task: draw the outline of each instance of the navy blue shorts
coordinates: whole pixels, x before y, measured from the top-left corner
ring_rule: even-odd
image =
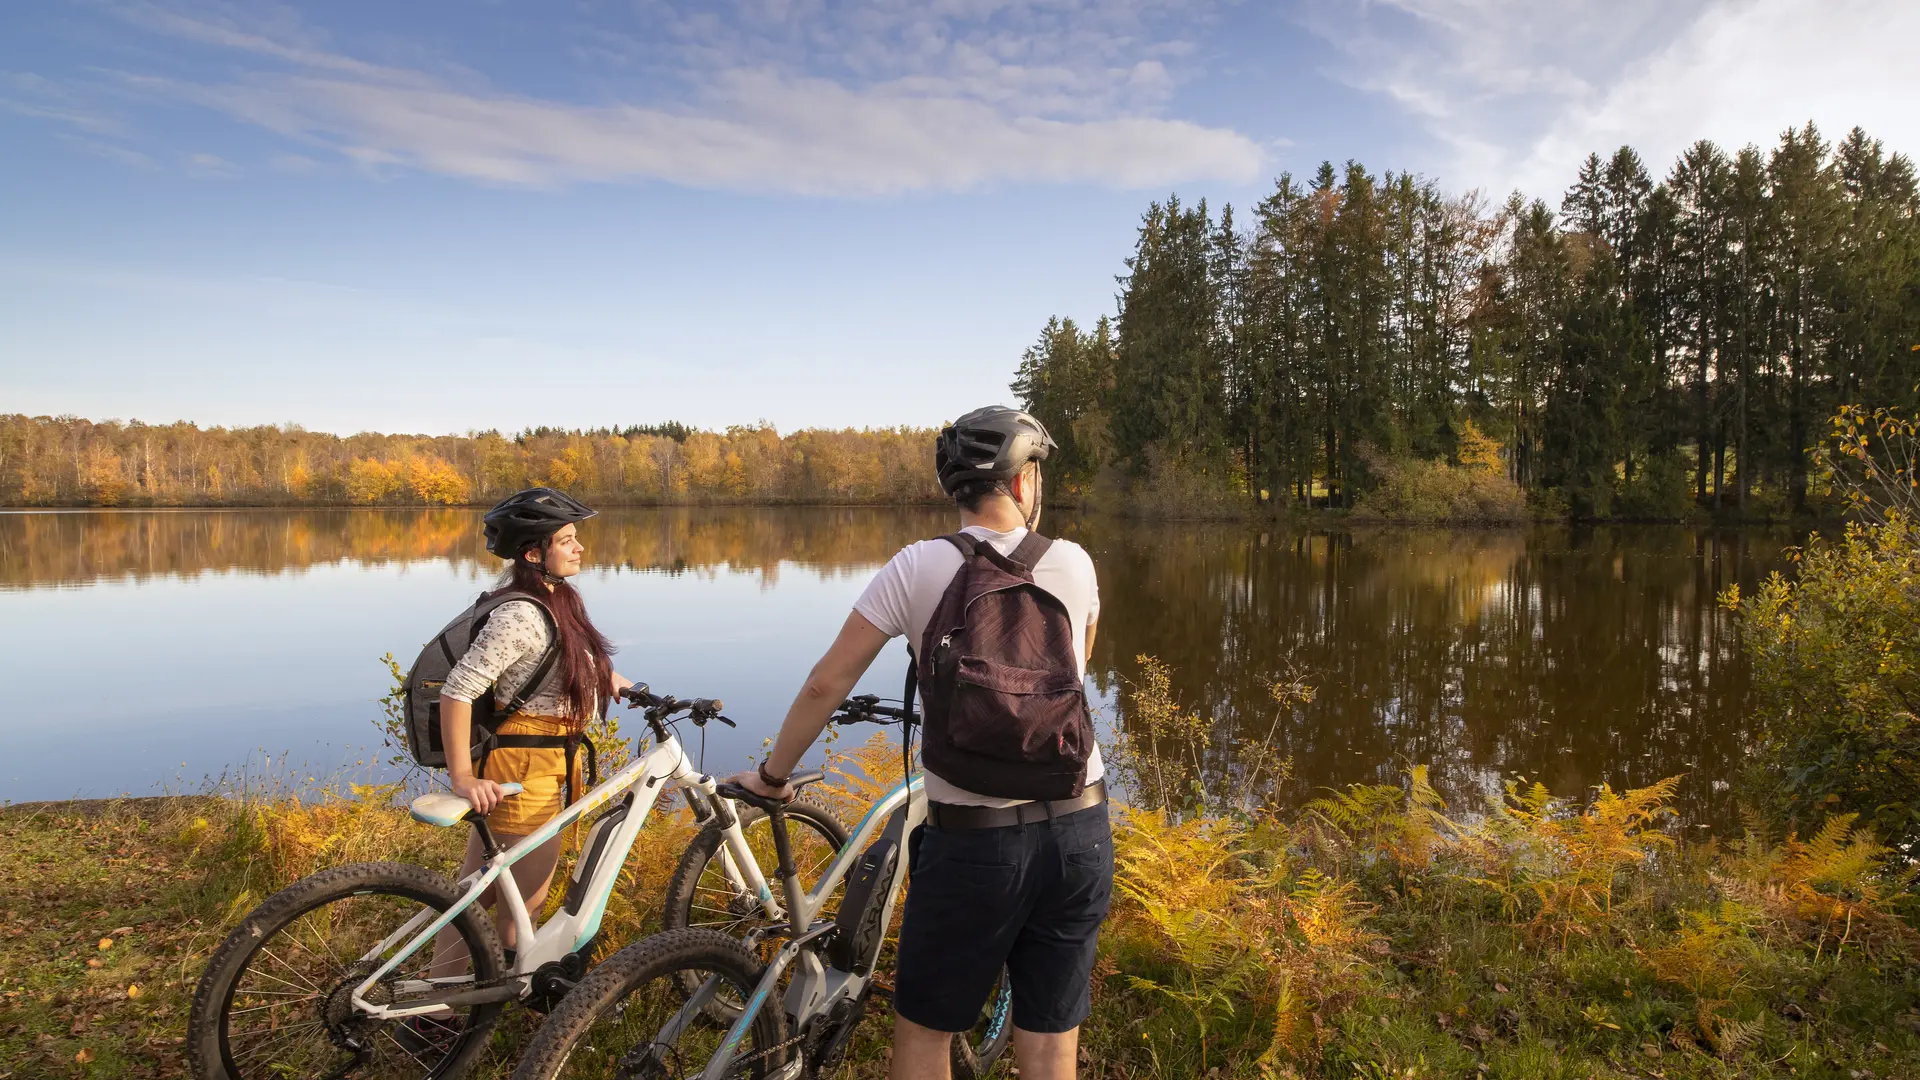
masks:
[[[1090,982],[1099,928],[1108,912],[1112,892],[1113,852],[1108,805],[1103,803],[1047,822],[972,830],[941,830],[929,824],[914,830],[909,839],[910,878],[899,945],[894,1007],[902,1018],[936,1031],[963,1032],[977,1024],[1004,965],[1010,973],[1013,1024],[1035,1033],[1062,1033],[1080,1026],[1090,1012]]]

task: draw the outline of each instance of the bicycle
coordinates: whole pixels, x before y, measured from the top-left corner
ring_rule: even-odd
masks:
[[[512,847],[503,849],[465,798],[438,791],[412,800],[412,818],[441,828],[469,822],[479,837],[486,864],[455,884],[422,867],[394,862],[359,863],[327,869],[288,886],[252,910],[216,949],[196,990],[188,1028],[187,1053],[196,1080],[252,1080],[256,1077],[419,1077],[453,1080],[470,1069],[508,1001],[548,1010],[584,976],[593,956],[606,907],[636,837],[663,790],[678,788],[725,853],[721,873],[738,892],[773,902],[741,817],[731,812],[677,738],[677,721],[732,723],[719,700],[656,696],[643,684],[622,692],[632,708],[640,708],[654,738],[652,748]],[[536,929],[518,887],[498,889],[516,930],[517,951],[503,952],[491,916],[475,902],[513,866],[565,829],[605,806],[588,828],[558,909]],[[807,803],[798,817],[837,853],[847,830],[823,808]],[[447,927],[456,934],[465,952],[430,948]],[[501,785],[508,798],[519,793],[520,784]],[[816,772],[797,779],[806,784],[824,776]],[[597,773],[589,742],[589,772]]]
[[[905,780],[874,803],[812,889],[803,888],[784,829],[773,828],[778,872],[786,898],[784,922],[753,929],[743,941],[701,926],[670,929],[623,948],[582,980],[552,1013],[524,1052],[513,1080],[666,1080],[750,1078],[772,1080],[825,1076],[838,1066],[874,992],[889,992],[875,981],[875,968],[905,876],[907,837],[927,816],[923,777],[908,771]],[[986,1075],[1011,1042],[1010,986],[1004,970],[975,1028],[953,1042],[954,1073],[962,1079]],[[898,723],[905,727],[904,751],[910,762],[911,709],[885,706],[869,695],[847,700],[832,718],[835,723]],[[753,807],[777,822],[788,806],[725,782],[716,788],[722,798]],[[846,888],[833,919],[819,917],[830,896],[844,880]],[[762,940],[785,939],[764,965],[753,950]],[[771,1004],[789,970],[794,972],[778,1005]]]

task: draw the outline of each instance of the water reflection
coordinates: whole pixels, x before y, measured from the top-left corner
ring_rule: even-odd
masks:
[[[270,573],[347,561],[369,565],[439,559],[491,569],[499,563],[484,550],[476,512],[465,510],[163,510],[141,511],[0,512],[0,587],[34,587],[128,577],[139,581],[155,575],[194,576],[209,572],[235,570]],[[776,581],[781,563],[828,570],[882,562],[903,544],[948,527],[948,516],[929,510],[850,508],[608,510],[584,532],[590,564],[597,567],[675,571],[721,565],[757,571]]]
[[[1292,661],[1319,692],[1275,730],[1282,751],[1295,757],[1294,799],[1325,785],[1389,778],[1405,762],[1426,762],[1456,805],[1520,772],[1570,794],[1602,780],[1633,786],[1685,771],[1682,804],[1691,819],[1723,823],[1732,816],[1729,793],[1714,788],[1737,772],[1746,678],[1728,618],[1713,605],[1718,590],[1777,569],[1790,534],[1651,528],[1292,533],[1229,524],[1157,523],[1056,515],[1048,525],[1088,546],[1099,566],[1103,605],[1092,677],[1122,724],[1129,718],[1119,687],[1144,652],[1169,663],[1181,702],[1218,720],[1215,777],[1227,776],[1235,736],[1265,735],[1275,718],[1266,684]],[[162,511],[0,513],[0,616],[41,632],[4,661],[9,684],[33,686],[21,716],[65,715],[92,722],[70,689],[100,667],[141,679],[153,710],[99,753],[132,755],[116,769],[26,758],[68,751],[21,744],[0,796],[20,798],[37,771],[62,794],[143,788],[162,778],[141,758],[191,757],[144,741],[157,729],[200,741],[194,767],[209,770],[297,729],[325,745],[363,737],[379,684],[370,659],[388,648],[402,655],[493,573],[472,511]],[[951,528],[950,515],[905,509],[612,510],[588,526],[589,602],[639,674],[667,671],[681,690],[744,701],[734,757],[756,749],[870,571],[904,543]],[[897,646],[863,688],[897,693]],[[219,735],[192,730],[210,714],[203,704],[227,710]],[[289,682],[303,686],[297,712],[284,700]]]
[[[1747,587],[1781,565],[1786,533],[1697,531],[1674,528],[1546,529],[1528,532],[1424,531],[1305,535],[1200,527],[1164,531],[1089,519],[1079,527],[1098,556],[1106,589],[1095,663],[1104,686],[1132,671],[1135,654],[1155,654],[1172,666],[1183,703],[1230,724],[1241,737],[1265,735],[1273,716],[1266,685],[1290,657],[1319,691],[1277,730],[1281,751],[1295,756],[1294,799],[1325,785],[1391,779],[1404,763],[1428,762],[1449,799],[1474,806],[1505,777],[1520,772],[1569,795],[1602,781],[1635,786],[1687,772],[1681,804],[1690,820],[1724,823],[1734,816],[1726,784],[1739,769],[1746,675],[1729,618],[1714,605],[1718,591],[1736,581]]]

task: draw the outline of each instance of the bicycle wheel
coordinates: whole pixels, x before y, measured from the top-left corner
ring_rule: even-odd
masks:
[[[682,856],[668,886],[663,922],[665,930],[689,927],[717,930],[737,939],[767,924],[758,898],[738,889],[727,879],[718,856],[723,849],[723,834],[717,823],[703,828]],[[848,830],[827,808],[809,799],[799,798],[786,806],[784,815],[795,864],[803,883],[813,883],[847,841]],[[734,804],[750,848],[769,885],[784,904],[777,875],[772,828],[765,811],[742,804]],[[821,916],[831,916],[831,905]]]
[[[682,1080],[700,1076],[725,1041],[731,1023],[717,1020],[704,1009],[686,1010],[690,1000],[681,983],[691,980],[697,988],[712,979],[738,1000],[749,999],[762,974],[761,965],[739,942],[713,930],[684,928],[663,932],[626,947],[598,967],[564,997],[525,1049],[512,1080]],[[734,1052],[730,1077],[761,1078],[780,1065],[787,1055],[785,1017],[778,1000],[766,1001]],[[681,1020],[676,1031],[668,1025]]]
[[[378,1021],[351,1006],[351,991],[413,935],[389,942],[388,938],[423,910],[438,914],[452,908],[460,896],[445,879],[419,867],[395,863],[363,863],[334,868],[303,879],[269,898],[232,930],[213,955],[194,995],[188,1031],[188,1057],[196,1080],[248,1080],[294,1076],[396,1080],[413,1077],[446,1080],[463,1075],[484,1046],[502,1003],[452,1006],[440,1013],[401,1021]],[[463,911],[451,921],[469,955],[441,974],[485,981],[502,975],[501,950],[491,921],[477,905]],[[397,1004],[421,994],[433,951],[430,946],[407,959],[367,995],[377,1004]]]
[[[1010,1045],[1013,1026],[1010,1019],[1011,987],[1008,971],[1003,969],[978,1022],[969,1031],[958,1034],[952,1042],[951,1069],[954,1080],[981,1080],[989,1074]]]

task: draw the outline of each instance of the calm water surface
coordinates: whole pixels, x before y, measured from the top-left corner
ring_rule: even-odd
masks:
[[[1169,662],[1182,703],[1214,719],[1219,744],[1270,732],[1296,763],[1295,798],[1332,784],[1389,778],[1406,762],[1430,762],[1444,791],[1468,802],[1518,773],[1570,794],[1605,780],[1621,787],[1684,772],[1683,809],[1695,822],[1727,822],[1744,729],[1745,674],[1729,619],[1713,603],[1719,590],[1781,569],[1789,533],[1655,528],[1289,533],[1237,524],[1155,524],[1055,515],[1048,528],[1087,545],[1098,565],[1104,606],[1090,677],[1107,724],[1130,722],[1119,691],[1143,653]],[[0,677],[13,706],[1,721],[0,802],[190,789],[243,765],[318,776],[379,757],[376,700],[389,684],[380,654],[410,660],[419,644],[492,579],[499,564],[480,547],[477,514],[463,511],[0,512]],[[754,756],[872,571],[904,543],[951,529],[951,515],[903,509],[610,511],[582,529],[591,568],[579,581],[594,617],[619,647],[618,670],[678,696],[723,696],[741,729],[710,735],[708,765],[730,769]],[[1267,682],[1292,664],[1318,689],[1314,703],[1276,722]],[[862,689],[896,696],[906,657],[894,642]]]

